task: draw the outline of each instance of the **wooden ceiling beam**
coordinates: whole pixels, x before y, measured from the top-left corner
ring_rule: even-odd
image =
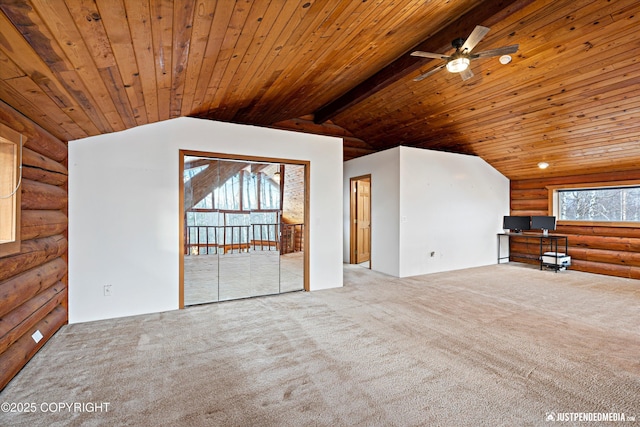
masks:
[[[394,61],[353,88],[343,95],[314,112],[314,123],[322,123],[331,119],[341,112],[369,97],[379,91],[419,69],[425,62],[424,58],[410,56],[411,52],[418,50],[442,53],[451,48],[451,42],[452,38],[470,34],[477,25],[483,25],[490,26],[495,24],[530,4],[534,0],[486,0],[434,34],[410,49]]]

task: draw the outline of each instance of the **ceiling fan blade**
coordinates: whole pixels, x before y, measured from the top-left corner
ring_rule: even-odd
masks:
[[[490,30],[490,28],[477,25],[475,28],[466,40],[460,49],[461,52],[470,52],[481,40]]]
[[[451,58],[447,55],[434,53],[420,51],[415,51],[410,54],[412,56],[422,57],[425,58],[442,59],[447,60]]]
[[[467,68],[463,71],[459,73],[463,81],[465,81],[473,77],[474,75],[474,74],[469,66],[468,68]]]
[[[517,52],[519,46],[518,44],[512,45],[494,49],[489,50],[469,55],[472,59],[484,57],[500,56],[502,55],[511,54]]]
[[[417,77],[412,80],[415,81],[420,81],[430,76],[440,70],[446,66],[446,63],[445,63]]]

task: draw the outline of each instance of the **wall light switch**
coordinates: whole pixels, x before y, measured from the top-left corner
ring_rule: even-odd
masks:
[[[104,285],[104,296],[112,296],[112,285]]]

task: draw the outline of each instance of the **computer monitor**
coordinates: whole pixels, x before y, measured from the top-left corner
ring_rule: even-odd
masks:
[[[543,230],[555,230],[556,226],[556,220],[555,216],[531,216],[531,229],[538,230],[538,229]]]
[[[503,229],[508,229],[513,232],[518,233],[524,230],[530,230],[530,216],[504,216],[503,221]]]

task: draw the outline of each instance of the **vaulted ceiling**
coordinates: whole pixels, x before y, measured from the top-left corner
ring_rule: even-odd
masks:
[[[345,159],[400,145],[479,155],[511,179],[637,169],[640,162],[640,2],[634,0],[325,0],[0,0],[0,99],[64,141],[117,131],[180,116],[189,116],[344,136]],[[477,24],[492,28],[474,50],[481,51],[519,43],[519,49],[509,64],[503,66],[495,57],[471,61],[474,77],[466,81],[444,69],[417,83],[413,79],[443,62],[408,55],[414,50],[451,54],[451,40],[467,36]],[[542,160],[551,164],[544,172],[535,166]]]

